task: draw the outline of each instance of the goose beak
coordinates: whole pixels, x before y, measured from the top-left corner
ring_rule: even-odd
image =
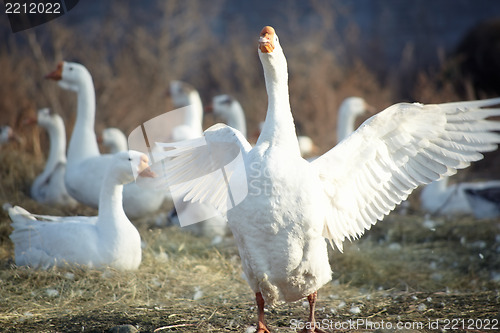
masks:
[[[259,41],[259,49],[260,49],[262,53],[272,53],[275,47],[274,42],[275,29],[269,26],[265,26],[262,30],[260,34]]]
[[[144,177],[154,178],[157,177],[156,173],[151,170],[148,163],[148,159],[146,155],[141,156],[141,160],[138,167],[138,172],[139,176]]]
[[[50,73],[45,76],[46,79],[50,79],[58,81],[62,79],[63,66],[63,62],[59,62],[57,66],[56,70]]]

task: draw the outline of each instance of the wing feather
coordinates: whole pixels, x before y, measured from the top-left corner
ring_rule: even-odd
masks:
[[[486,119],[493,116],[500,116],[500,108],[485,108],[500,104],[500,98],[489,100],[428,105],[403,103],[394,105],[367,120],[357,131],[322,156],[310,163],[318,170],[324,192],[329,199],[331,205],[324,223],[324,236],[341,250],[343,241],[361,236],[368,229],[392,210],[418,186],[429,183],[446,175],[452,175],[459,169],[467,167],[472,162],[483,158],[482,152],[494,151],[500,141],[500,135],[493,131],[500,131],[500,122]]]
[[[156,143],[159,148],[168,149],[155,155],[167,160],[164,166],[164,171],[162,175],[170,188],[172,195],[185,201],[206,203],[213,206],[223,214],[231,207],[230,190],[229,185],[235,176],[242,174],[234,171],[239,168],[244,168],[244,160],[251,147],[240,132],[228,126],[221,124],[217,124],[206,130],[201,138],[171,143]]]

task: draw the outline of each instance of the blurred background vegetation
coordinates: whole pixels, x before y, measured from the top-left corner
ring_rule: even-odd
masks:
[[[291,104],[294,116],[303,134],[311,137],[324,152],[334,145],[337,108],[343,99],[353,95],[362,96],[379,110],[400,101],[434,103],[500,96],[500,3],[489,1],[417,1],[413,2],[360,0],[262,1],[179,1],[175,0],[157,1],[82,1],[70,12],[60,18],[38,27],[13,34],[6,19],[0,20],[0,63],[2,82],[0,86],[0,124],[9,124],[26,135],[25,148],[39,154],[38,132],[20,127],[22,119],[39,108],[48,106],[64,116],[70,136],[76,108],[76,96],[43,79],[61,60],[76,61],[86,66],[93,76],[97,98],[96,131],[112,126],[121,128],[127,134],[142,122],[173,108],[165,93],[170,80],[179,79],[190,83],[198,89],[206,105],[215,94],[226,93],[234,95],[245,109],[249,133],[256,133],[259,122],[264,121],[267,100],[261,66],[256,52],[256,40],[263,25],[275,25],[289,63]],[[217,120],[208,117],[206,126]]]

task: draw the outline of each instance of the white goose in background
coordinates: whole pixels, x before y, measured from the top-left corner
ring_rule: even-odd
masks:
[[[245,115],[241,104],[232,96],[225,94],[213,96],[211,108],[207,108],[208,111],[212,111],[214,115],[215,115],[223,119],[226,124],[231,127],[240,131],[242,135],[246,138],[247,136],[246,124]]]
[[[347,137],[353,132],[354,132],[355,122],[358,117],[368,113],[369,114],[375,114],[375,109],[367,103],[363,98],[354,96],[355,97],[349,97],[343,100],[343,101],[339,107],[338,113],[337,124],[337,142],[341,141]]]
[[[77,116],[67,153],[67,164],[65,182],[68,193],[78,201],[94,208],[98,208],[100,188],[106,171],[112,160],[112,154],[100,154],[94,129],[95,117],[95,93],[91,75],[83,65],[69,62],[61,62],[55,71],[45,77],[56,81],[64,89],[77,92]],[[152,190],[149,185],[153,185],[155,181],[139,180],[124,187],[123,202],[125,212],[129,218],[135,219],[150,213],[156,212],[164,201],[164,194]]]
[[[184,122],[180,125],[174,128],[171,137],[172,141],[185,140],[200,137],[203,132],[202,128],[203,114],[203,108],[200,96],[197,90],[189,84],[181,81],[174,80],[170,82],[170,94],[175,108],[189,107],[186,109]]]
[[[11,127],[7,125],[3,125],[5,126],[0,126],[0,146],[7,142],[14,137],[14,133]]]
[[[101,188],[98,216],[91,217],[83,216],[70,216],[66,217],[35,215],[18,206],[7,209],[14,229],[10,237],[15,247],[15,261],[17,265],[45,269],[55,266],[85,266],[91,268],[101,268],[109,266],[121,270],[132,270],[137,269],[141,261],[141,241],[139,233],[135,227],[126,216],[122,204],[122,198],[123,184],[128,183],[134,180],[134,172],[140,176],[153,177],[154,175],[149,168],[147,156],[134,150],[115,154],[106,172],[106,176]]]
[[[37,111],[37,121],[38,125],[45,129],[48,133],[50,145],[50,149],[44,170],[34,181],[31,187],[31,194],[32,198],[41,203],[55,205],[61,205],[74,206],[78,203],[68,193],[64,182],[64,178],[66,170],[66,135],[64,123],[61,117],[57,114],[52,112],[48,108],[44,108]]]
[[[107,148],[109,153],[112,154],[119,152],[128,150],[128,143],[127,138],[123,132],[120,129],[112,127],[113,128],[107,128],[103,130],[100,140],[103,146]]]
[[[203,105],[199,93],[193,86],[185,82],[173,80],[170,84],[169,92],[175,108],[189,107],[186,110],[184,123],[175,127],[172,132],[164,141],[173,142],[202,137]],[[175,208],[169,212],[168,217],[171,223],[179,225],[181,219],[189,219],[194,215],[198,216],[201,222],[183,227],[183,229],[189,231],[198,236],[206,236],[212,239],[213,244],[220,243],[229,232],[226,219],[222,217],[218,213],[213,207],[200,203],[191,205],[178,199],[175,203]],[[202,218],[210,216],[210,218]]]
[[[268,101],[268,106],[265,124],[257,142],[253,148],[240,133],[227,126],[218,124],[205,131],[203,139],[161,145],[172,149],[163,153],[172,159],[167,165],[167,181],[172,185],[181,184],[178,189],[184,192],[186,201],[199,201],[214,205],[221,211],[233,206],[226,214],[237,244],[246,278],[256,296],[258,315],[257,333],[270,332],[264,322],[264,305],[295,301],[307,296],[310,306],[309,320],[311,328],[307,332],[322,332],[315,325],[314,312],[317,290],[332,278],[324,237],[341,250],[344,240],[359,237],[377,221],[381,220],[418,186],[433,181],[443,175],[449,175],[483,157],[478,151],[491,151],[497,148],[500,136],[490,131],[500,130],[500,122],[483,120],[490,116],[500,115],[500,109],[479,109],[500,103],[500,99],[431,105],[401,103],[392,106],[370,118],[356,131],[331,150],[310,163],[303,159],[300,154],[289,102],[287,64],[277,36],[272,27],[265,27],[261,32],[258,52],[264,71]],[[213,176],[212,170],[225,170],[224,180]],[[246,186],[248,190],[247,196],[241,196]],[[239,184],[241,193],[237,192],[235,184]],[[229,195],[226,184],[232,185]],[[239,151],[241,159],[234,158]]]
[[[476,218],[481,219],[486,218],[491,219],[500,217],[500,181],[496,180],[476,183],[465,183],[464,189],[465,195],[469,203],[472,208],[473,214]]]
[[[438,181],[435,181],[425,186],[421,192],[420,197],[422,209],[427,212],[434,215],[450,216],[457,215],[473,215],[477,218],[494,218],[500,214],[500,199],[496,204],[491,195],[496,189],[500,189],[500,181],[474,182],[465,182],[448,185],[449,177],[444,177]]]

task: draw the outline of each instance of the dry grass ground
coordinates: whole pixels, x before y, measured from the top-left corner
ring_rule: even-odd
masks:
[[[249,332],[256,319],[256,312],[252,293],[241,275],[241,266],[236,247],[231,238],[216,246],[211,245],[211,239],[193,237],[176,226],[157,228],[150,217],[137,222],[144,243],[142,264],[137,272],[121,272],[110,269],[102,271],[71,268],[40,271],[15,266],[13,262],[13,248],[8,236],[10,229],[8,216],[2,211],[0,217],[0,325],[2,332],[105,332],[118,325],[132,325],[142,332]],[[319,291],[317,318],[332,331],[350,332],[373,331],[365,322],[417,325],[409,328],[427,332],[429,324],[441,319],[441,326],[453,319],[481,319],[477,323],[499,320],[500,296],[500,222],[491,220],[476,220],[465,217],[448,220],[440,218],[426,220],[419,214],[412,213],[406,216],[393,214],[375,226],[361,239],[347,244],[344,254],[331,251],[333,281]],[[94,210],[82,206],[72,210],[52,208],[40,205],[29,198],[27,191],[34,176],[42,166],[34,161],[33,155],[20,151],[13,143],[3,147],[0,153],[0,203],[18,204],[34,212],[45,214],[95,214]],[[306,318],[308,308],[302,301],[269,309],[267,314],[268,322],[274,332],[294,332]],[[359,320],[360,326],[347,326]]]

